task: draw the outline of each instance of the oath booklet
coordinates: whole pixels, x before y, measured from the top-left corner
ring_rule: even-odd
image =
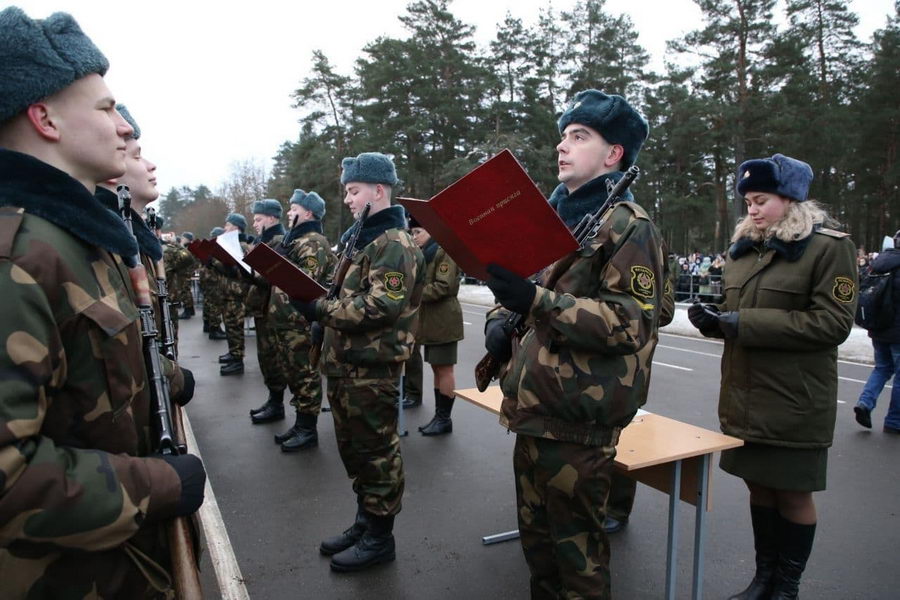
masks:
[[[489,263],[496,263],[524,277],[533,275],[579,247],[578,243],[511,152],[507,149],[488,160],[430,199],[398,198],[398,202],[406,208],[467,275],[484,280],[488,278],[486,268]]]
[[[210,240],[198,239],[189,243],[186,247],[201,263],[206,263],[212,256],[209,247]]]
[[[249,273],[252,269],[244,261],[244,253],[240,243],[240,234],[236,229],[222,234],[216,237],[210,247],[212,256],[218,259],[226,265],[231,266],[239,266]]]
[[[243,261],[249,265],[271,284],[278,287],[293,299],[308,302],[323,296],[329,291],[313,279],[306,273],[280,254],[264,244],[259,244],[244,257]]]

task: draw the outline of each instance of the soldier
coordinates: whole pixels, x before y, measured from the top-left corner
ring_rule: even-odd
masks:
[[[185,266],[178,281],[180,287],[177,295],[182,302],[183,310],[178,319],[188,319],[195,315],[193,292],[193,276],[196,271],[198,264],[194,256],[188,250],[187,254],[190,259],[190,264]],[[195,239],[194,233],[186,231],[181,234],[181,245],[186,251],[186,246]]]
[[[357,219],[368,202],[372,211],[362,226],[357,245],[358,251],[349,268],[336,299],[294,303],[309,322],[317,321],[326,327],[323,348],[323,370],[328,379],[328,394],[341,458],[357,496],[357,513],[354,523],[342,533],[321,542],[320,553],[331,556],[331,568],[336,571],[355,571],[395,559],[395,545],[392,533],[395,515],[400,511],[404,480],[397,425],[397,383],[403,363],[409,358],[414,341],[413,335],[424,279],[424,258],[407,232],[403,208],[391,205],[392,187],[398,182],[393,161],[381,153],[365,153],[343,160],[341,181],[347,192],[344,201]]]
[[[531,574],[531,598],[610,598],[609,547],[602,525],[619,432],[630,422],[645,395],[663,297],[664,257],[659,233],[644,209],[633,202],[630,193],[608,210],[598,234],[570,259],[554,264],[542,288],[497,265],[490,265],[488,284],[503,307],[525,316],[530,329],[513,343],[503,328],[502,310],[486,323],[486,348],[497,358],[508,363],[501,374],[501,424],[518,435],[513,456],[521,543]],[[649,130],[646,120],[621,97],[590,90],[580,92],[559,119],[558,176],[561,182],[549,200],[567,226],[573,229],[587,212],[598,209],[607,196],[607,181],[617,181],[636,158]]]
[[[283,452],[293,452],[318,446],[317,419],[321,409],[322,397],[321,373],[310,365],[309,357],[311,348],[311,324],[290,304],[288,295],[273,286],[270,299],[267,320],[274,338],[274,348],[292,394],[291,403],[296,412],[295,424],[285,432],[273,437]],[[290,201],[289,220],[293,226],[276,249],[325,287],[333,274],[336,258],[323,234],[321,221],[326,212],[324,200],[314,191],[307,193],[297,188]]]
[[[202,311],[204,330],[208,335],[210,340],[223,340],[227,339],[225,332],[221,327],[222,319],[222,288],[221,277],[214,269],[204,268],[199,270],[199,286],[204,299]],[[215,227],[210,231],[209,238],[214,239],[225,231],[222,227]]]
[[[257,354],[259,364],[268,393],[268,398],[263,405],[250,411],[251,422],[256,425],[284,419],[283,395],[287,384],[287,379],[276,348],[276,341],[268,317],[269,302],[271,291],[269,284],[258,275],[252,275],[252,282],[245,300],[248,313],[254,318],[256,332]],[[254,202],[251,208],[253,215],[253,226],[258,236],[253,245],[265,244],[273,248],[278,247],[286,231],[280,221],[282,210],[281,204],[275,199],[264,199]]]
[[[409,226],[413,240],[422,251],[425,259],[425,278],[414,347],[411,358],[406,362],[406,375],[404,382],[408,389],[418,393],[418,397],[405,394],[404,408],[411,408],[421,404],[422,383],[422,364],[421,345],[425,347],[425,361],[431,364],[434,378],[435,412],[430,422],[418,428],[422,435],[433,436],[452,432],[451,413],[455,398],[455,386],[454,367],[457,361],[457,342],[464,337],[462,311],[457,297],[460,277],[457,265],[414,218],[410,218]]]
[[[192,268],[193,262],[192,256],[178,241],[174,233],[168,233],[162,235],[163,247],[163,259],[166,266],[166,282],[172,307],[177,313],[177,308],[185,305],[182,297],[183,287],[181,282],[187,272]],[[178,318],[174,318],[173,324],[177,341],[178,331]]]
[[[142,598],[168,587],[163,525],[174,516],[192,514],[202,502],[205,472],[196,456],[163,457],[152,454],[151,409],[136,308],[130,299],[129,268],[139,247],[120,219],[92,197],[96,183],[124,174],[126,140],[132,129],[115,109],[115,102],[102,77],[109,63],[68,14],[57,13],[44,20],[31,20],[20,8],[10,7],[0,12],[0,285],[0,373],[0,531],[0,579],[4,599],[73,597]]]
[[[237,274],[231,273],[231,277],[222,277],[223,301],[223,319],[228,347],[228,353],[219,356],[220,370],[220,376],[241,375],[244,371],[243,361],[245,350],[244,322],[246,311],[244,303],[248,292],[248,284],[243,280],[237,279]],[[238,230],[241,242],[246,243],[248,239],[245,234],[247,223],[243,215],[232,213],[226,217],[223,229],[225,233]],[[226,274],[227,270],[221,265],[217,265],[214,260],[212,264],[222,269],[222,274]]]

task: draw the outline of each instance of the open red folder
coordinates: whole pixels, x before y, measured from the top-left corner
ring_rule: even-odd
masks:
[[[504,150],[428,200],[398,198],[398,202],[410,212],[467,275],[487,280],[486,265],[496,263],[524,277],[534,274],[580,246],[511,152]]]
[[[186,248],[202,262],[204,263],[211,258],[215,258],[227,266],[240,266],[236,259],[230,255],[227,251],[213,240],[201,239],[203,240],[196,240],[188,244]]]
[[[286,293],[293,299],[303,301],[311,301],[325,295],[328,290],[313,279],[290,261],[264,244],[259,244],[243,258],[244,262],[249,265],[271,284],[276,286]]]

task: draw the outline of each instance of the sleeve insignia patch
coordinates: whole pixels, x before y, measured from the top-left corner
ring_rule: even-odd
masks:
[[[654,274],[649,268],[642,266],[631,266],[631,290],[634,295],[652,299],[655,295],[655,278]]]
[[[387,296],[393,300],[403,299],[404,295],[403,291],[404,287],[404,274],[399,272],[389,272],[385,274],[384,279],[385,287],[387,291]]]
[[[855,297],[855,283],[852,279],[845,277],[836,277],[832,293],[835,299],[843,303],[851,303]]]
[[[438,268],[439,272],[442,274],[446,274],[449,270],[449,264],[447,263],[441,263]]]
[[[305,268],[310,272],[315,272],[319,266],[319,262],[316,256],[309,256],[305,258],[304,263]]]
[[[673,290],[671,280],[667,279],[664,286],[664,294],[668,296],[673,294]]]

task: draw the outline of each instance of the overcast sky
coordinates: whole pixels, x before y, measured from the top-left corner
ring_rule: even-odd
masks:
[[[217,191],[233,162],[253,158],[268,165],[282,142],[296,140],[301,112],[291,107],[290,94],[308,73],[313,49],[322,49],[339,72],[349,75],[364,45],[382,35],[405,38],[406,32],[397,17],[405,12],[408,0],[297,2],[286,0],[256,0],[233,2],[198,0],[115,1],[104,0],[25,0],[15,3],[34,18],[43,18],[56,11],[69,11],[112,63],[106,81],[119,101],[125,103],[143,131],[141,140],[145,156],[158,165],[159,190],[164,193],[174,186],[204,184]],[[701,13],[692,0],[606,0],[608,13],[629,13],[639,33],[639,43],[651,53],[654,67],[662,69],[665,42],[701,26]],[[507,11],[529,24],[536,22],[540,7],[549,5],[548,0],[456,0],[449,6],[456,17],[476,27],[476,41],[485,46],[493,37]],[[850,0],[851,8],[860,16],[859,37],[868,42],[874,30],[884,27],[894,0]],[[576,0],[556,0],[551,3],[557,13],[571,9]]]

